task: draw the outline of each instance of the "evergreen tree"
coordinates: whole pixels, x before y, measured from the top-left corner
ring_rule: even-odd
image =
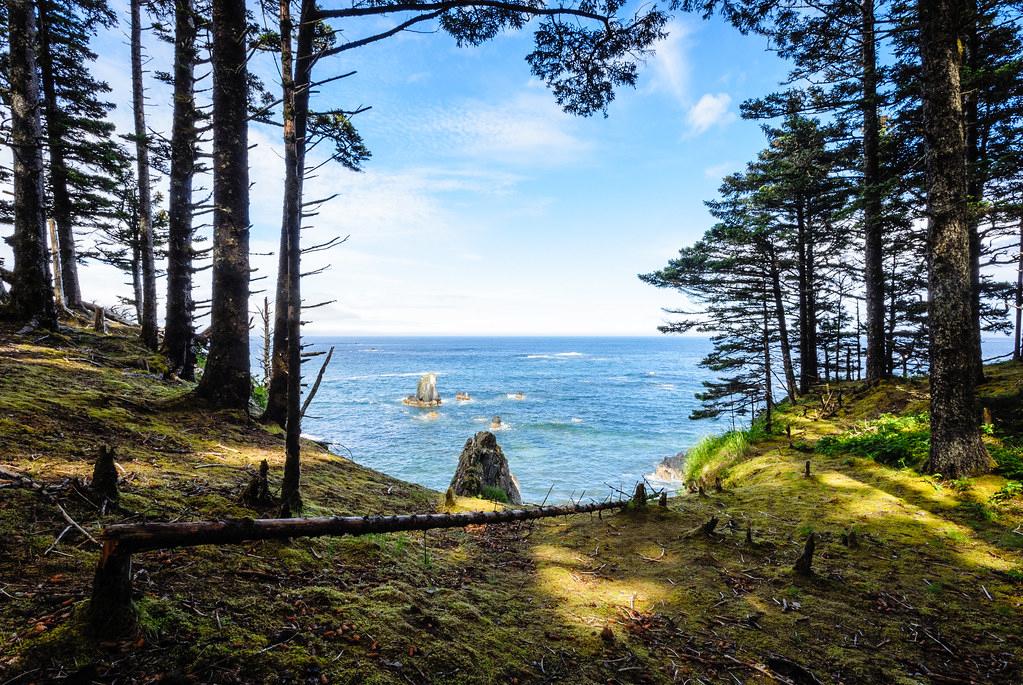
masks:
[[[36,54],[36,30],[35,13],[30,0],[7,0],[9,55],[8,75],[11,116],[11,147],[13,155],[13,198],[12,205],[14,232],[11,239],[14,261],[10,298],[10,311],[18,319],[35,322],[44,327],[57,328],[56,310],[53,298],[45,222],[46,209],[42,142],[43,138],[40,115],[42,104]]]
[[[113,137],[114,126],[107,116],[113,105],[102,98],[111,91],[109,86],[92,75],[90,68],[97,56],[88,45],[99,29],[114,26],[115,17],[104,0],[76,0],[65,2],[37,0],[39,32],[39,62],[44,104],[43,111],[47,143],[50,214],[56,226],[59,246],[60,279],[65,306],[73,309],[82,306],[78,269],[79,258],[75,228],[92,228],[111,213],[120,148]]]
[[[136,150],[136,171],[138,182],[138,217],[140,224],[139,230],[142,252],[142,278],[141,337],[144,344],[154,351],[158,346],[158,332],[156,290],[156,272],[153,231],[152,186],[150,175],[149,150],[149,132],[146,125],[145,108],[145,87],[143,79],[142,46],[142,0],[130,0],[131,25],[130,30],[132,87],[132,102],[134,118],[134,139]]]

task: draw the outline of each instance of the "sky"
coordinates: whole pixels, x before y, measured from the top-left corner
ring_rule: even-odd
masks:
[[[302,283],[307,303],[338,300],[309,312],[306,333],[339,335],[652,335],[668,317],[661,308],[679,306],[681,296],[640,283],[636,275],[663,267],[680,247],[697,239],[712,223],[702,202],[713,198],[722,176],[741,168],[765,144],[759,123],[740,119],[739,103],[772,90],[787,70],[761,38],[744,36],[720,21],[679,14],[667,27],[670,34],[640,68],[638,87],[621,89],[604,117],[578,118],[561,113],[546,87],[531,76],[525,57],[532,48],[531,28],[501,35],[482,47],[460,48],[444,33],[407,33],[319,63],[317,79],[353,70],[357,74],[323,88],[314,98],[314,108],[371,106],[354,120],[373,156],[360,174],[327,165],[306,186],[307,199],[339,194],[308,222],[305,245],[349,235],[343,246],[305,258],[304,271],[329,263],[331,269]],[[252,252],[273,253],[280,229],[283,165],[279,129],[255,124],[250,130]],[[114,0],[122,25],[99,36],[97,73],[113,87],[114,120],[126,134],[131,128],[127,4]],[[152,71],[171,69],[171,48],[147,34],[149,127],[169,132],[171,89],[153,78]],[[126,279],[109,267],[89,263],[80,269],[85,298],[107,303],[130,292]],[[276,257],[259,254],[252,259],[260,277],[252,289],[272,288]],[[252,67],[275,92],[276,65],[263,56]],[[387,23],[375,18],[346,27],[346,38],[356,38]],[[209,270],[197,274],[198,297],[208,296]]]

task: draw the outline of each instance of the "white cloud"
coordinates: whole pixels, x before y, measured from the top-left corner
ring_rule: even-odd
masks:
[[[714,94],[706,93],[687,112],[686,119],[691,132],[698,134],[705,132],[712,127],[726,124],[734,120],[735,116],[729,109],[732,97],[725,93]]]
[[[444,156],[515,166],[561,165],[574,163],[585,157],[592,148],[590,143],[578,137],[573,131],[573,119],[559,110],[547,93],[539,93],[530,88],[496,104],[468,101],[455,105],[407,112],[392,123],[392,130],[413,145],[423,145]]]
[[[675,18],[667,24],[666,31],[669,35],[657,44],[652,61],[648,66],[649,84],[645,91],[667,93],[683,106],[689,102],[690,69],[688,51],[693,30],[691,26]]]

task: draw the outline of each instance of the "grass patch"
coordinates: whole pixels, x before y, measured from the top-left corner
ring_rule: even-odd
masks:
[[[709,479],[717,475],[723,475],[729,468],[749,455],[755,442],[765,437],[766,433],[762,425],[758,422],[746,430],[737,430],[718,435],[704,437],[686,453],[683,475],[685,481],[697,481],[703,478]]]

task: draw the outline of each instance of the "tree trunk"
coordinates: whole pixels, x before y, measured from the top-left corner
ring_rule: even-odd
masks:
[[[25,321],[34,320],[44,327],[56,328],[57,323],[52,291],[46,236],[44,174],[38,74],[35,55],[35,19],[30,0],[8,0],[9,44],[9,71],[11,115],[11,146],[13,157],[13,197],[14,231],[11,243],[15,261],[11,286],[11,309],[14,316]]]
[[[1023,361],[1023,219],[1020,223],[1019,254],[1017,256],[1017,279],[1015,295],[1015,330],[1013,360],[1018,362]]]
[[[139,232],[143,288],[142,316],[140,320],[142,341],[150,349],[157,349],[158,343],[155,260],[153,238],[151,187],[149,169],[148,132],[146,126],[141,40],[141,0],[131,0],[131,61],[133,104],[139,207]]]
[[[794,401],[799,395],[793,366],[784,304],[781,285],[780,274],[776,254],[772,246],[768,243],[768,249],[770,265],[771,288],[779,334],[783,366],[789,398]]]
[[[802,202],[796,208],[797,239],[797,264],[799,295],[799,341],[800,369],[799,390],[801,394],[808,393],[811,387],[819,382],[818,359],[816,345],[816,320],[813,301],[812,251],[810,246],[809,231]]]
[[[301,218],[298,144],[295,123],[295,90],[292,45],[292,23],[290,9],[291,0],[280,0],[279,7],[281,50],[281,67],[283,98],[283,130],[285,158],[285,178],[282,234],[287,234],[287,284],[288,292],[287,329],[287,382],[286,457],[281,491],[282,517],[297,515],[302,510],[300,455],[301,417],[300,410],[301,380],[301,341],[300,324],[301,314],[300,269],[301,247],[300,240]]]
[[[293,92],[291,114],[294,125],[295,144],[292,151],[285,140],[285,189],[275,303],[272,364],[266,409],[262,417],[263,422],[285,426],[288,417],[289,322],[290,281],[288,275],[290,259],[289,250],[291,229],[300,231],[304,177],[305,138],[309,108],[311,72],[314,59],[312,54],[315,29],[315,3],[303,0],[295,54],[291,57],[290,37],[287,47],[282,42],[282,51],[286,47],[294,70],[285,72],[282,52],[282,73],[286,73],[291,86],[285,86],[284,100],[288,101],[288,88]],[[288,154],[294,154],[294,160],[289,160]],[[288,22],[293,25],[289,11]]]
[[[169,361],[169,371],[187,380],[194,380],[195,359],[192,349],[194,334],[192,287],[193,263],[193,226],[192,187],[196,163],[197,134],[196,127],[197,114],[194,102],[194,73],[197,54],[195,44],[197,31],[193,0],[175,0],[175,17],[174,94],[168,212],[168,254],[166,316],[163,349]]]
[[[970,203],[968,218],[970,256],[971,320],[970,334],[976,379],[979,384],[984,381],[983,358],[981,337],[981,294],[980,273],[981,243],[979,227],[980,217],[979,207],[984,194],[984,181],[982,171],[983,162],[980,142],[979,91],[974,87],[963,92],[967,164],[967,194]],[[978,51],[977,16],[976,0],[969,2],[969,16],[963,18],[968,26],[968,38],[966,44],[967,58],[971,74],[976,74],[980,67]]]
[[[763,344],[764,366],[765,390],[765,425],[767,433],[771,433],[772,429],[772,406],[773,402],[771,357],[769,327],[769,312],[767,300],[767,293],[765,288],[764,296],[762,301],[763,317]]]
[[[969,0],[918,0],[923,80],[924,134],[927,152],[927,200],[929,259],[929,287],[931,447],[927,470],[951,479],[989,470],[991,461],[980,439],[975,387],[976,377],[972,346],[962,344],[964,332],[970,331],[972,323],[969,225],[965,136],[960,81],[962,22],[969,12]]]
[[[50,42],[48,8],[50,4],[49,0],[38,0],[39,29],[39,57],[47,125],[47,141],[49,149],[52,217],[56,225],[59,249],[61,289],[65,306],[74,310],[81,306],[81,294],[77,266],[76,244],[73,228],[72,205],[68,187],[68,171],[65,158],[65,142],[66,132],[65,113],[58,108]]]
[[[888,375],[885,361],[885,330],[884,274],[882,247],[883,235],[879,141],[880,133],[878,109],[875,24],[875,0],[862,0],[862,68],[863,162],[864,227],[865,241],[864,271],[867,347],[866,373],[868,382],[879,381]]]
[[[247,410],[251,390],[249,323],[249,200],[246,20],[244,0],[214,0],[212,15],[214,202],[214,228],[210,349],[207,364],[197,390],[213,407]]]

